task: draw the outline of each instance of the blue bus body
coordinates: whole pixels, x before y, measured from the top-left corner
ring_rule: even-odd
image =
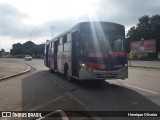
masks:
[[[54,38],[51,40],[46,42],[45,49],[45,57],[44,62],[47,67],[49,67],[49,70],[52,71],[59,72],[65,75],[68,80],[70,80],[73,78],[80,80],[99,80],[120,79],[124,79],[128,78],[128,66],[127,55],[125,51],[125,46],[124,42],[125,36],[125,30],[124,26],[119,24],[107,22],[83,22],[76,25],[70,29]]]

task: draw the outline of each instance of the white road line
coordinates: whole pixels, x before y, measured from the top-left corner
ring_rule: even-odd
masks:
[[[32,108],[28,111],[36,111],[36,110],[46,106],[52,103],[61,99],[67,95],[65,94],[64,94],[60,96],[51,100],[52,101],[47,101],[47,103],[42,104],[38,106]]]
[[[158,96],[159,93],[152,91],[141,88],[133,86],[128,84],[124,84],[124,85],[134,88],[144,91],[154,94],[157,94]]]
[[[40,118],[36,119],[37,120],[41,120],[45,119],[49,116],[56,113],[60,113],[60,114],[62,118],[62,120],[69,120],[69,119],[63,110],[57,110],[55,111],[50,113]]]

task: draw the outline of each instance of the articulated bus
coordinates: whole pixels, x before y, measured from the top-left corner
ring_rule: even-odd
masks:
[[[45,48],[45,53],[44,64],[48,67],[50,72],[51,71],[58,72],[64,74],[69,81],[71,81],[75,79],[82,80],[100,80],[121,79],[125,80],[124,79],[128,78],[128,66],[127,55],[125,51],[125,46],[124,42],[125,36],[125,30],[124,26],[119,24],[108,22],[81,22],[68,30],[49,41],[46,41]]]

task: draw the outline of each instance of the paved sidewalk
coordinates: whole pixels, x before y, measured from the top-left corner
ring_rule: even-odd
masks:
[[[9,60],[4,59],[6,60],[0,58],[0,80],[6,79],[17,75],[22,74],[29,71],[30,69],[31,68],[27,65],[23,63],[18,62],[11,60],[7,59]]]
[[[148,68],[146,67],[151,68],[155,68],[160,69],[160,61],[143,61],[133,60],[129,60],[128,63],[130,66],[136,66],[141,67],[145,67]]]

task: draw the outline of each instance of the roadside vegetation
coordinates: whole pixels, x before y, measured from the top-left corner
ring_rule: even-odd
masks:
[[[44,44],[37,45],[31,41],[27,41],[27,42],[23,44],[19,43],[14,44],[12,45],[12,49],[10,51],[10,55],[11,53],[12,57],[20,58],[24,58],[25,55],[30,55],[34,58],[43,58],[44,52]]]
[[[128,53],[128,58],[133,60],[134,59],[138,59],[138,54],[136,52],[132,51],[131,52],[130,43],[133,41],[138,41],[142,39],[143,38],[144,40],[155,39],[156,39],[156,52],[152,52],[148,53],[148,57],[141,59],[144,60],[158,60],[158,54],[160,54],[160,15],[154,15],[150,17],[151,16],[145,15],[143,16],[138,19],[138,24],[137,22],[136,26],[133,26],[129,29],[127,34],[126,35],[126,50]]]

